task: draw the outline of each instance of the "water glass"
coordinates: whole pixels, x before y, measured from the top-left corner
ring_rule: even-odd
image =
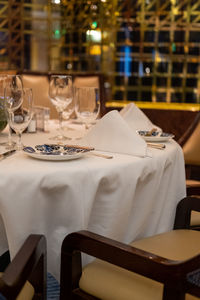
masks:
[[[75,112],[78,118],[79,119],[85,124],[85,128],[88,129],[90,124],[95,121],[99,114],[100,110],[100,102],[99,89],[95,87],[75,87],[74,90],[75,108]]]

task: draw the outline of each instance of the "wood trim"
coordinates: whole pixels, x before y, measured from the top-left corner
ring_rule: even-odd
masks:
[[[192,103],[193,104],[187,103],[177,103],[157,102],[151,102],[131,101],[118,101],[112,100],[114,101],[107,101],[105,104],[106,108],[109,109],[120,109],[126,106],[127,104],[134,103],[140,108],[143,109],[148,109],[175,110],[197,111],[200,111],[200,104],[196,104]]]

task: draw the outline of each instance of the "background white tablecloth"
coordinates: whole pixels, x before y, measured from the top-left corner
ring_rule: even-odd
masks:
[[[184,197],[186,192],[185,187],[184,162],[182,151],[176,142],[172,140],[167,142],[165,150],[151,149],[152,157],[141,158],[129,155],[113,154],[113,159],[108,160],[88,154],[80,159],[69,161],[43,161],[34,159],[21,152],[13,155],[0,162],[0,213],[4,223],[10,251],[13,257],[27,236],[31,233],[46,234],[48,249],[48,270],[59,280],[59,271],[61,244],[64,237],[70,232],[83,229],[88,229],[97,233],[125,242],[162,232],[172,228],[174,219],[176,205],[178,201]],[[49,142],[49,134],[45,133],[36,134],[23,134],[23,140],[26,145],[32,145]],[[4,233],[0,238],[0,251],[7,247]],[[0,219],[0,229],[3,233],[2,223]],[[5,133],[0,135],[5,137]]]

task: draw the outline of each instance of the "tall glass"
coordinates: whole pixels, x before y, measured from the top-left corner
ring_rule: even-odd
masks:
[[[55,107],[58,113],[59,117],[59,135],[58,135],[52,138],[57,140],[62,141],[68,138],[63,135],[62,130],[63,124],[62,126],[63,118],[63,112],[72,101],[73,96],[72,77],[68,75],[52,75],[50,79],[49,92],[49,97],[52,103]]]
[[[100,102],[99,89],[94,87],[76,87],[74,88],[75,108],[75,112],[77,116],[85,125],[85,129],[88,129],[90,124],[95,121],[99,114],[100,110]]]
[[[32,118],[33,114],[33,100],[32,89],[30,88],[25,88],[23,89],[22,100],[21,104],[16,110],[8,112],[8,117],[10,126],[16,133],[18,137],[17,147],[15,148],[20,151],[23,147],[21,139],[22,133],[28,126]]]
[[[9,119],[9,115],[12,111],[13,112],[19,108],[22,102],[23,98],[22,99],[23,89],[23,85],[22,80],[20,75],[6,75],[4,83],[4,104],[8,115],[8,119]],[[13,148],[15,144],[12,140],[11,136],[11,132],[10,123],[9,125],[8,138],[8,142],[4,144],[6,144],[7,148]]]

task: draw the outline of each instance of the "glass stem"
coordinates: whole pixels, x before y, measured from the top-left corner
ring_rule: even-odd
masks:
[[[59,124],[60,134],[62,131],[62,125],[63,117],[62,112],[59,112]]]
[[[8,145],[11,146],[12,146],[12,134],[11,136],[12,131],[10,130],[12,130],[9,124],[8,125]]]
[[[17,133],[18,137],[17,150],[21,150],[22,148],[22,141],[21,143],[22,132],[19,132]]]
[[[87,123],[85,123],[85,130],[88,130],[89,128],[89,124]]]

